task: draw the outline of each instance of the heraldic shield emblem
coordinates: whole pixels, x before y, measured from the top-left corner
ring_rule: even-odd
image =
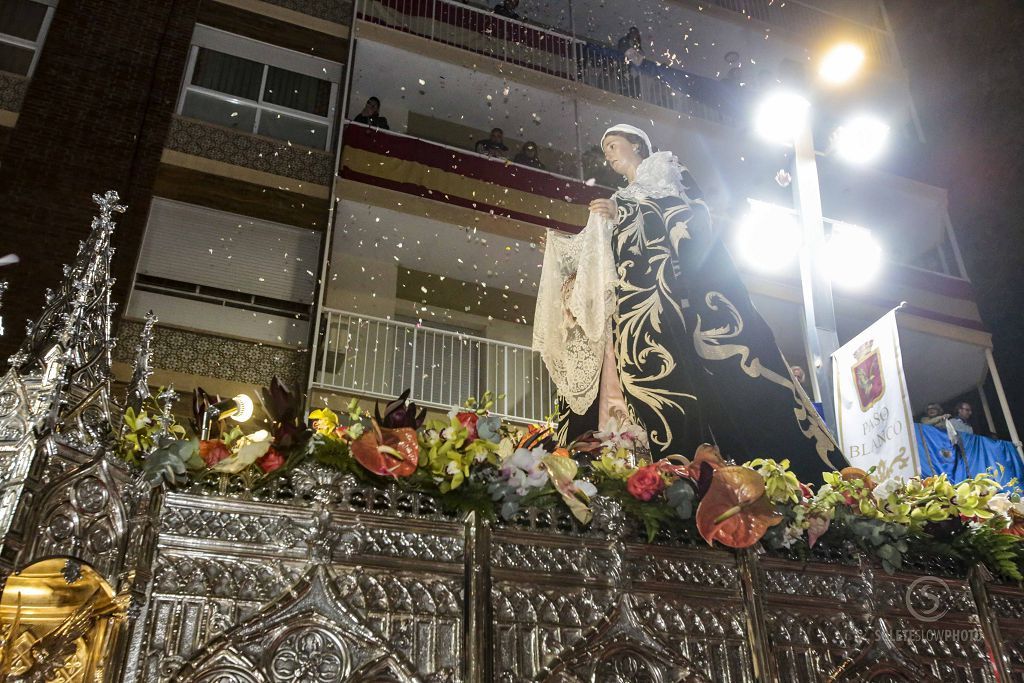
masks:
[[[852,367],[854,382],[862,411],[866,411],[881,399],[885,391],[884,377],[882,371],[879,349],[874,346],[874,340],[870,340],[855,351],[855,362]]]

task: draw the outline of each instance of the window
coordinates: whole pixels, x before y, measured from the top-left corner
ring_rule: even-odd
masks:
[[[309,310],[314,300],[321,234],[310,230],[154,197],[138,261],[134,287],[127,309],[128,316],[141,318],[147,310],[154,310],[164,324],[229,336],[295,346],[306,343]]]
[[[55,0],[3,0],[0,4],[0,70],[28,77],[34,70],[43,41],[54,11]]]
[[[178,108],[180,114],[223,126],[319,149],[327,148],[331,138],[335,102],[342,67],[338,64],[202,26],[197,26]]]

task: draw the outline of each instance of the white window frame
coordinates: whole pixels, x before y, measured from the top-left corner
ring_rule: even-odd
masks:
[[[0,32],[0,42],[8,44],[13,46],[33,50],[33,55],[25,78],[31,78],[37,65],[40,53],[53,17],[58,0],[30,0],[36,3],[47,7],[47,9],[35,40],[31,41]]]
[[[251,106],[257,111],[251,133],[257,136],[262,112],[277,113],[327,126],[326,142],[323,149],[330,149],[335,125],[337,100],[342,74],[341,64],[202,25],[195,25],[190,52],[176,108],[178,115],[182,114],[186,96],[190,92],[200,93],[233,104]],[[230,95],[191,84],[199,48],[206,48],[256,62],[264,65],[258,99],[254,100]],[[328,114],[324,117],[263,101],[268,70],[270,66],[284,69],[330,82],[331,86]]]

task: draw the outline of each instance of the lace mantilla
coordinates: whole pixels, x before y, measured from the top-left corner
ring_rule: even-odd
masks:
[[[652,154],[638,165],[635,180],[626,187],[620,189],[614,193],[613,198],[637,199],[642,197],[655,199],[673,196],[687,198],[685,186],[681,175],[685,169],[680,165],[675,155],[666,151]]]
[[[576,236],[567,236],[552,230],[548,234],[533,330],[533,348],[539,351],[555,384],[573,412],[583,415],[597,397],[605,348],[611,334],[610,320],[614,310],[616,276],[611,250],[611,221],[592,212],[584,230]]]

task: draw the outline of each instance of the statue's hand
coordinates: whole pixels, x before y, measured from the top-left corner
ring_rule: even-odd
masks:
[[[599,214],[613,221],[616,220],[617,208],[615,201],[611,199],[599,198],[591,201],[589,205],[590,212]]]

